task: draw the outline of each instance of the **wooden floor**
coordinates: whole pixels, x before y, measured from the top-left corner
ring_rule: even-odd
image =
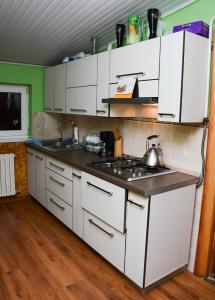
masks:
[[[125,299],[162,300],[188,300],[195,299],[210,300],[215,299],[215,287],[187,272],[178,275],[159,286],[143,294],[116,270],[113,268],[37,203],[32,200],[27,199],[23,200],[0,203],[0,300],[32,299],[45,300],[65,300],[70,299],[91,300],[102,300],[106,299],[115,300]]]

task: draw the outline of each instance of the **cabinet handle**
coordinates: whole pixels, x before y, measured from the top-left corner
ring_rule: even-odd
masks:
[[[63,187],[65,186],[65,184],[57,180],[51,176],[49,178],[56,183]]]
[[[49,162],[49,164],[57,168],[62,171],[66,170],[65,169],[65,168],[59,166],[52,162]]]
[[[29,151],[27,151],[27,154],[31,155],[32,157],[33,155],[33,153]]]
[[[65,207],[60,205],[51,198],[49,198],[51,202],[61,209],[61,210],[65,210]]]
[[[135,72],[137,73],[132,73],[124,74],[116,75],[117,78],[120,77],[128,76],[133,75],[143,75],[143,76],[147,74],[143,72]]]
[[[73,176],[79,178],[77,179],[81,179],[81,176],[74,173],[72,173]]]
[[[162,116],[173,117],[173,119],[176,115],[175,114],[167,113],[158,113],[159,116],[164,117]]]
[[[95,185],[88,181],[87,182],[88,185],[100,190],[101,191],[109,195],[110,196],[114,195],[112,194],[114,193],[105,190]]]
[[[54,111],[63,111],[63,109],[61,108],[54,108]]]
[[[86,109],[70,109],[70,111],[84,112],[88,112],[87,111]]]
[[[93,219],[88,219],[89,223],[93,224],[95,226],[101,230],[112,238],[114,237],[114,234],[107,231],[101,227],[97,224],[93,222]]]
[[[106,113],[106,111],[104,110],[96,110],[97,113]]]
[[[137,206],[142,209],[144,209],[145,206],[134,202],[131,200],[127,200],[127,202],[130,202],[128,203],[133,204]]]
[[[52,108],[50,107],[45,107],[45,110],[52,110]]]
[[[42,161],[43,159],[44,158],[37,155],[35,155],[36,158]]]

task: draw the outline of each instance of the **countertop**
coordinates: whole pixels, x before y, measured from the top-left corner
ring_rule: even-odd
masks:
[[[88,152],[84,150],[73,150],[59,151],[55,152],[36,145],[29,143],[25,145],[39,151],[79,169],[86,172],[112,183],[121,187],[142,195],[146,197],[183,187],[195,184],[197,179],[195,176],[194,176],[179,172],[143,179],[131,182],[126,181],[92,168],[88,165],[92,160],[99,159],[98,155]],[[99,158],[102,160],[105,158]]]

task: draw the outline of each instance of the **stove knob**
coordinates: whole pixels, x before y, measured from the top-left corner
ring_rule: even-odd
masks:
[[[138,176],[142,176],[142,174],[140,170],[138,173]]]
[[[117,168],[113,168],[113,172],[116,173],[117,173]]]
[[[121,175],[122,174],[122,170],[120,168],[118,171],[118,175]]]
[[[136,172],[132,173],[132,177],[136,177],[136,173],[134,173]]]

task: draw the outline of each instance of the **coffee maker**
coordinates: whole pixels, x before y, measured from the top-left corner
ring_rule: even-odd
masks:
[[[113,132],[111,131],[101,131],[100,134],[100,138],[103,144],[103,145],[99,154],[102,156],[113,156],[114,154],[114,145],[115,141]]]

